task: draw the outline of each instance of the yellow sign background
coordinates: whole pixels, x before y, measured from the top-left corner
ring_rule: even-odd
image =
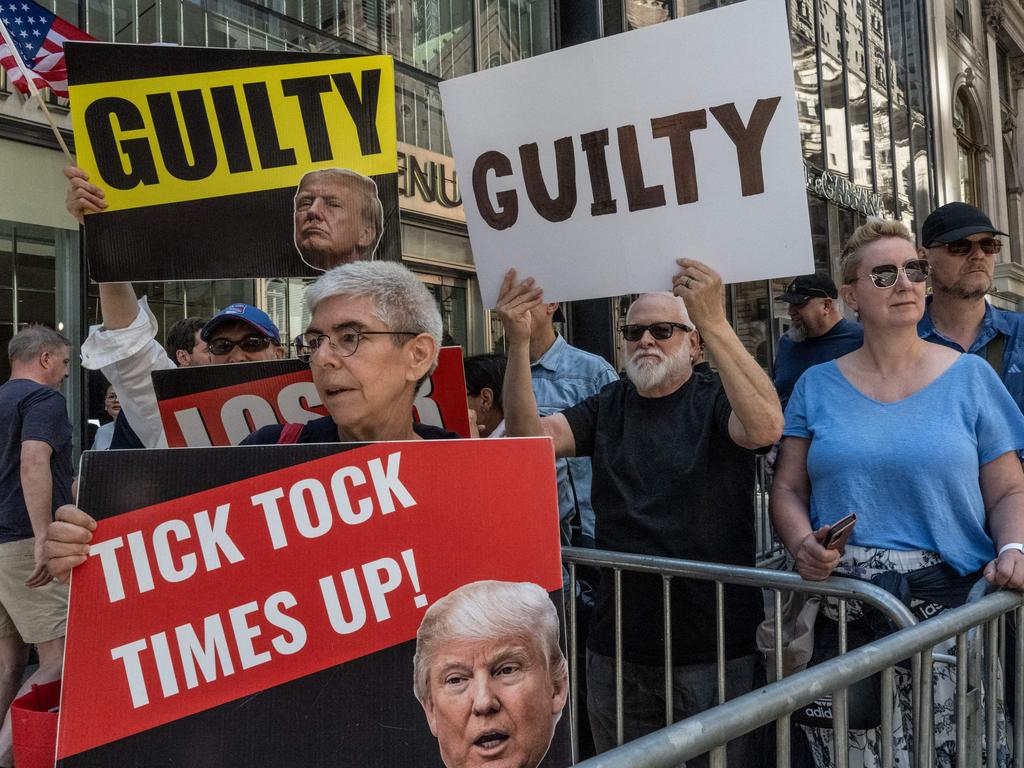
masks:
[[[109,211],[113,211],[296,186],[305,172],[340,166],[368,176],[397,172],[397,158],[393,59],[389,56],[369,56],[96,83],[71,86],[69,90],[78,164],[105,193]],[[356,127],[336,88],[320,96],[333,154],[331,161],[312,162],[297,97],[283,95],[281,82],[288,79],[350,73],[357,89],[361,91],[363,71],[381,70],[375,127],[380,141],[380,152],[369,156],[361,153]],[[200,89],[214,139],[218,162],[212,174],[202,180],[184,181],[171,175],[163,162],[147,100],[148,95]],[[132,103],[145,121],[144,129],[123,131],[114,124],[116,141],[143,138],[149,142],[159,178],[158,184],[140,184],[129,190],[116,189],[103,182],[83,116],[88,106],[100,98],[118,97]],[[266,169],[260,167],[251,119],[242,89],[243,83],[266,82],[280,147],[294,149],[297,164]],[[230,173],[210,89],[220,86],[234,87],[253,170],[239,173]],[[177,97],[173,97],[185,151],[191,153]],[[127,171],[130,167],[129,159],[121,152],[121,161]]]

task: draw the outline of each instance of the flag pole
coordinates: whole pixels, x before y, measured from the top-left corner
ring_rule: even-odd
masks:
[[[6,27],[1,17],[0,19],[0,34],[8,44],[17,65],[25,78],[29,91],[37,100],[47,121],[50,126],[55,137],[70,166],[75,164],[71,154],[41,94],[34,83],[34,72],[26,66],[21,57],[13,38]]]

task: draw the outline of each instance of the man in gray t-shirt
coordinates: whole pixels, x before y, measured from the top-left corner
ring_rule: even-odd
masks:
[[[0,732],[0,766],[12,766],[13,750],[9,707],[12,700],[38,685],[61,678],[68,590],[66,586],[53,582],[47,572],[43,545],[55,508],[72,500],[72,432],[64,397],[57,389],[69,373],[70,343],[63,335],[43,326],[28,326],[13,337],[8,347],[12,378],[0,387],[0,671],[0,706],[5,715]],[[27,645],[36,645],[39,658],[39,668],[22,684],[21,678],[27,658]]]

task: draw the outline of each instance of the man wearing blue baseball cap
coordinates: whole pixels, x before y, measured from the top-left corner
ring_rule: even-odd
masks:
[[[925,313],[918,326],[919,335],[926,340],[986,358],[996,371],[1018,405],[1024,410],[1024,314],[995,308],[984,299],[992,287],[995,262],[1004,242],[997,237],[1009,235],[996,229],[985,212],[965,203],[953,202],[936,209],[925,220],[922,231],[920,255],[929,260],[933,294],[928,300]]]
[[[246,362],[281,358],[284,353],[278,329],[267,314],[258,308],[244,303],[237,303],[224,308],[205,324],[200,334],[201,340],[207,343],[212,363]]]
[[[81,350],[82,364],[86,369],[101,370],[114,387],[125,416],[144,447],[168,447],[151,377],[153,371],[173,368],[177,365],[155,339],[158,328],[156,318],[149,309],[146,297],[137,300],[130,283],[100,283],[99,288],[103,325],[93,327]],[[238,303],[223,309],[204,325],[199,336],[208,345],[209,355],[191,355],[190,365],[272,360],[284,356],[279,330],[266,313],[252,305]]]

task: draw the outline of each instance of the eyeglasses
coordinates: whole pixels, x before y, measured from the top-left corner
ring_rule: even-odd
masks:
[[[639,324],[626,324],[621,326],[620,330],[625,340],[632,342],[639,341],[643,336],[645,332],[649,331],[654,339],[659,340],[668,340],[673,334],[675,329],[678,328],[685,332],[693,331],[693,327],[685,324],[673,322],[660,322],[647,325]]]
[[[864,277],[869,277],[875,286],[879,288],[890,288],[897,282],[900,272],[904,273],[909,281],[913,283],[922,283],[928,278],[930,264],[925,260],[921,259],[909,260],[901,267],[894,264],[888,264],[876,266],[866,275],[860,276],[850,281],[852,283]]]
[[[363,337],[373,335],[396,335],[417,336],[419,332],[405,331],[367,331],[345,330],[330,335],[309,333],[303,334],[301,338],[305,347],[303,356],[307,359],[324,344],[328,345],[330,349],[344,358],[355,354]]]
[[[945,246],[951,255],[964,256],[970,253],[975,245],[979,246],[982,252],[989,255],[995,254],[1000,252],[1003,242],[995,238],[988,238],[977,241],[972,241],[966,238],[946,243]]]
[[[273,341],[270,337],[253,335],[247,336],[237,341],[224,338],[218,338],[211,340],[208,344],[208,350],[210,354],[217,356],[221,356],[229,354],[236,346],[248,353],[254,353],[266,350]]]

